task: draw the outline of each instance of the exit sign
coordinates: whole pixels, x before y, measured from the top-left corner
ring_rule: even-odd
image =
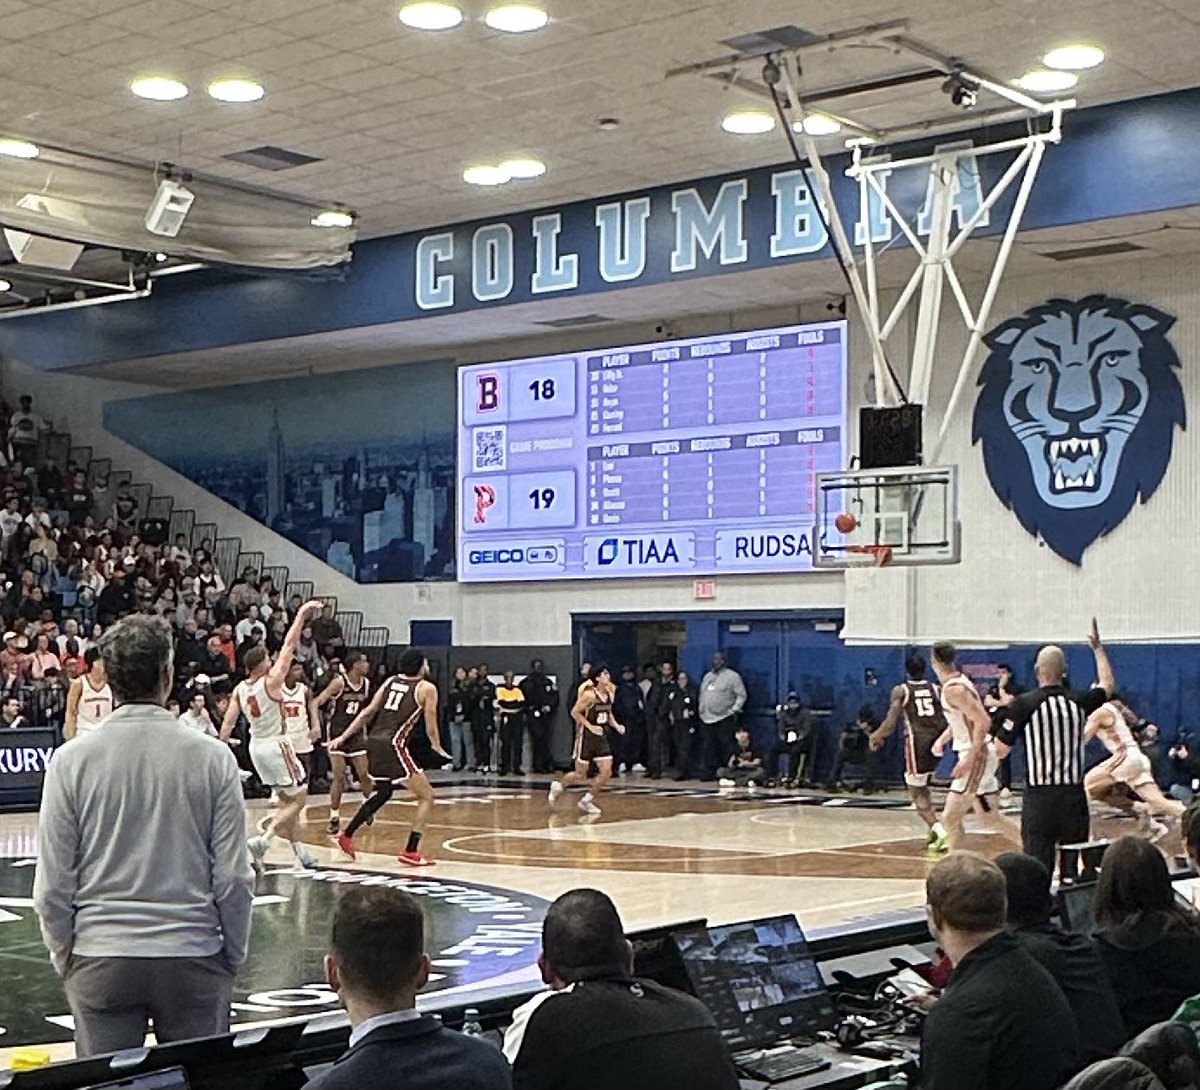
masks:
[[[710,600],[715,598],[715,580],[696,580],[694,583],[694,598],[697,600]]]

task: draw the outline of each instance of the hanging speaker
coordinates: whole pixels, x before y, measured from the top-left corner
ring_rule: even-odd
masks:
[[[887,408],[863,407],[860,411],[859,429],[860,451],[859,466],[863,469],[870,469],[903,466],[914,466],[922,464],[922,406],[918,404],[908,404]]]

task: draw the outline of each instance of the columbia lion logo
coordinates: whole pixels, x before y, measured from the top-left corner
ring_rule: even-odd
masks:
[[[990,351],[979,378],[980,391],[974,411],[972,441],[981,445],[987,476],[996,494],[1029,533],[1039,537],[1056,553],[1078,566],[1087,547],[1124,521],[1139,497],[1144,504],[1159,486],[1171,458],[1175,428],[1186,428],[1184,397],[1178,374],[1180,359],[1166,336],[1176,319],[1154,308],[1105,295],[1092,295],[1077,301],[1052,299],[998,325],[984,339]]]

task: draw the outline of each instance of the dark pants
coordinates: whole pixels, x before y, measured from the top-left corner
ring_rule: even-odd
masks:
[[[647,738],[647,773],[652,778],[659,778],[670,762],[671,728],[669,720],[656,719],[649,724]]]
[[[712,723],[701,723],[700,728],[703,734],[703,766],[700,778],[708,780],[714,779],[719,768],[724,765],[736,748],[735,736],[736,726],[736,717],[731,715]]]
[[[628,771],[632,771],[633,766],[644,762],[644,753],[646,746],[646,727],[642,718],[631,716],[621,722],[626,728],[625,734],[610,733],[609,737],[614,757],[614,771],[624,765]]]
[[[553,759],[550,746],[553,726],[553,713],[533,711],[528,714],[528,725],[531,742],[533,771],[540,773],[550,773],[553,769]]]
[[[1053,875],[1055,869],[1058,845],[1085,842],[1090,838],[1090,817],[1086,794],[1082,785],[1025,787],[1021,825],[1024,852],[1040,860]]]
[[[64,986],[75,1023],[76,1054],[81,1058],[142,1047],[150,1022],[160,1044],[227,1033],[230,1025],[230,1004],[234,978],[220,955],[204,958],[71,957],[66,968]]]
[[[1001,790],[1011,790],[1012,782],[1011,754],[999,760],[997,775],[998,782]]]
[[[779,775],[780,757],[788,756],[788,779],[800,783],[802,772],[805,782],[812,778],[812,758],[814,738],[811,734],[805,738],[791,744],[781,739],[772,747],[766,766],[766,775],[773,780]]]
[[[500,715],[500,738],[501,750],[499,763],[501,773],[520,773],[522,764],[525,722],[524,712],[510,715]]]
[[[691,778],[703,761],[702,744],[702,736],[699,722],[694,719],[676,721],[673,727],[674,734],[676,779],[682,780]]]
[[[492,764],[491,747],[494,724],[491,717],[485,718],[481,716],[472,720],[472,733],[474,748],[474,765],[481,768]]]

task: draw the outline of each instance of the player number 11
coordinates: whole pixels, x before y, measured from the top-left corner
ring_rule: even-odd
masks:
[[[555,398],[555,383],[553,379],[548,378],[541,380],[536,379],[529,384],[529,389],[532,394],[535,401],[543,401]]]
[[[548,509],[552,506],[556,495],[555,490],[549,487],[541,489],[535,489],[529,493],[529,498],[535,510]]]

